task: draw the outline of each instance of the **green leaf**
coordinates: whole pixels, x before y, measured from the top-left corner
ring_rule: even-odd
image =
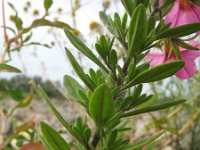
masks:
[[[186,43],[184,41],[180,40],[176,40],[176,42],[178,45],[179,46],[188,50],[200,50],[200,49],[196,47]]]
[[[136,65],[133,63],[131,63],[128,68],[128,74],[129,80],[133,79],[135,75],[136,71]]]
[[[58,132],[57,132],[52,128],[50,126],[43,122],[40,123],[42,133],[44,137],[44,138],[48,144],[52,149],[53,150],[70,150],[70,148],[67,142],[60,136]]]
[[[52,22],[48,20],[44,19],[36,19],[38,20],[34,20],[32,24],[32,27],[49,26],[52,27],[62,28],[60,29],[66,28],[71,30],[73,28],[71,26],[65,23],[60,21],[56,21]]]
[[[95,90],[90,100],[89,106],[89,110],[90,114],[92,117],[96,125],[99,129],[105,125],[108,120],[112,117],[113,113],[114,105],[114,100],[111,91],[107,85],[103,84],[100,84]]]
[[[66,121],[65,120],[62,116],[57,110],[53,104],[51,102],[49,98],[45,92],[40,85],[39,87],[38,85],[38,92],[43,99],[44,97],[44,99],[47,103],[49,107],[50,107],[52,111],[60,122],[68,131],[76,140],[83,144],[82,141],[79,136],[76,135],[72,129],[72,125]]]
[[[46,12],[48,12],[49,8],[52,6],[53,2],[52,0],[44,0],[44,7]]]
[[[12,66],[5,64],[0,63],[0,72],[11,72],[16,73],[20,73],[22,72],[18,69]]]
[[[118,37],[118,33],[119,34],[117,29],[116,28],[114,23],[110,17],[111,16],[108,16],[105,14],[106,13],[101,11],[99,14],[101,20],[107,28],[109,31],[111,33],[117,37]]]
[[[65,121],[63,117],[61,115],[56,109],[52,103],[51,102],[49,98],[45,92],[40,85],[39,87],[38,85],[38,91],[41,97],[44,98],[44,99],[47,103],[48,105],[51,109],[60,122],[64,125],[64,127],[70,131],[71,129],[71,127],[69,123]]]
[[[170,27],[171,23],[165,24],[165,21],[162,19],[161,19],[156,27],[155,31],[157,32],[155,33],[161,33],[170,29]]]
[[[63,81],[64,87],[67,93],[67,94],[71,99],[80,103],[87,107],[88,106],[87,103],[89,102],[85,102],[81,97],[79,93],[81,90],[81,92],[85,92],[84,88],[73,78],[67,75],[65,75],[63,79]]]
[[[148,20],[148,33],[153,30],[155,29],[156,21],[155,17],[154,16],[150,16]]]
[[[157,35],[157,39],[166,38],[176,38],[186,36],[194,33],[198,31],[200,31],[200,23],[192,23],[194,24],[189,24],[173,28],[169,30],[162,32]]]
[[[77,62],[73,55],[72,56],[71,52],[66,48],[65,47],[67,55],[69,60],[71,61],[69,62],[73,65],[72,66],[79,77],[86,85],[92,92],[95,88],[96,87],[92,80],[89,78],[90,77],[86,75],[81,67]]]
[[[187,100],[176,100],[178,101],[174,101],[163,103],[158,105],[152,106],[147,107],[132,111],[125,113],[121,115],[122,118],[131,116],[141,114],[150,112],[155,111],[166,109],[172,107],[176,105],[178,105],[186,101]]]
[[[11,96],[13,100],[18,101],[18,102],[24,100],[24,97],[22,92],[14,90],[10,89],[12,90],[8,90],[9,95]]]
[[[169,77],[173,75],[183,67],[185,63],[183,62],[185,61],[173,61],[175,62],[170,62],[165,64],[159,65],[143,72],[141,73],[137,76],[130,82],[121,89],[126,89],[132,86],[142,83],[146,83],[153,82],[164,79],[165,78]]]
[[[116,29],[118,32],[118,38],[120,41],[126,37],[126,35],[124,31],[125,30],[122,26],[121,19],[118,13],[115,13],[114,16],[114,24],[116,28]]]
[[[21,18],[17,17],[15,19],[15,24],[18,30],[21,30],[22,28],[23,22]]]
[[[76,135],[79,135],[84,142],[86,147],[87,147],[91,136],[91,131],[89,127],[86,122],[86,121],[83,120],[82,117],[78,117],[75,122],[75,125],[73,129],[74,130],[79,134]]]
[[[122,19],[122,23],[120,24],[122,24],[122,28],[124,29],[128,28],[126,27],[127,23],[128,17],[127,13],[125,13]]]
[[[98,42],[97,44],[96,42],[95,47],[98,53],[104,61],[106,61],[107,53],[105,50],[105,48],[104,50]]]
[[[25,46],[34,45],[42,46],[46,48],[50,48],[52,47],[47,44],[45,44],[37,42],[31,42],[29,43]]]
[[[47,150],[52,150],[52,149],[44,138],[43,136],[39,135],[39,138],[41,142],[46,149]]]
[[[114,71],[117,64],[117,62],[118,60],[116,51],[112,49],[110,52],[109,57],[109,63],[110,65],[113,69]]]
[[[172,53],[174,53],[177,59],[182,60],[182,58],[179,46],[175,43],[174,42],[170,42],[173,44],[171,44],[172,48]]]
[[[107,69],[101,62],[92,52],[92,50],[91,50],[77,37],[68,30],[66,29],[64,29],[66,35],[72,44],[81,52],[91,60],[95,63],[106,72],[108,73],[108,70]]]
[[[131,108],[138,106],[137,107],[139,106],[141,109],[142,105],[143,104],[149,101],[149,99],[150,101],[153,96],[153,95],[146,96],[146,94],[144,94],[140,96],[137,100],[137,101],[134,102],[136,103],[132,103]]]
[[[128,33],[128,49],[131,57],[132,56],[138,53],[138,52],[142,47],[146,38],[147,34],[147,27],[148,29],[147,23],[147,19],[145,6],[142,4],[140,4],[134,11],[133,15],[132,16]]]
[[[130,16],[132,16],[134,10],[136,6],[136,4],[135,0],[121,0],[122,3],[124,7]]]
[[[11,9],[17,13],[17,11],[15,7],[12,3],[8,2],[7,4],[9,5]]]
[[[27,35],[23,41],[24,43],[29,41],[30,40],[32,36],[32,32],[28,35]]]
[[[157,133],[157,134],[149,138],[143,140],[137,143],[131,144],[133,145],[129,146],[131,147],[126,150],[135,150],[142,149],[142,147],[154,141],[158,138],[164,133],[162,131],[161,133]]]
[[[31,93],[30,95],[23,100],[21,101],[11,110],[10,115],[17,109],[19,108],[23,108],[27,106],[32,102],[33,96]]]

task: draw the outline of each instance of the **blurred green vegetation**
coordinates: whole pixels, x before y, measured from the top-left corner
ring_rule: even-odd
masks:
[[[62,88],[60,82],[56,81],[55,84],[55,85],[51,83],[53,82],[48,80],[43,80],[42,78],[38,76],[31,78],[27,76],[23,75],[18,75],[11,78],[4,78],[0,79],[0,100],[2,100],[6,98],[11,98],[16,101],[19,101],[24,99],[29,93],[33,92],[36,99],[39,99],[39,97],[36,92],[35,92],[33,83],[37,85],[42,85],[46,90],[46,91],[51,98],[56,99],[64,99],[63,95],[58,91],[58,88]],[[54,86],[56,85],[56,87]]]
[[[183,81],[179,79],[175,78],[171,78],[167,83],[162,81],[152,84],[151,85],[152,89],[157,97],[159,101],[163,101],[172,100],[179,98],[183,98],[184,97],[188,99],[188,101],[182,105],[177,106],[164,111],[159,112],[159,115],[150,114],[153,122],[146,125],[146,130],[150,129],[153,124],[156,129],[161,129],[166,131],[169,133],[161,140],[159,148],[162,149],[167,146],[169,146],[174,149],[181,150],[200,150],[199,140],[200,142],[200,92],[199,94],[200,88],[200,72],[198,72],[192,79]]]

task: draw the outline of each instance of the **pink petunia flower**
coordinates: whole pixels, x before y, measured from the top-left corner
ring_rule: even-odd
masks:
[[[195,62],[195,59],[200,56],[200,51],[188,50],[184,48],[180,48],[180,53],[181,51],[182,60],[185,62],[185,66],[175,74],[178,78],[182,79],[182,80],[191,78],[195,74],[197,70]],[[146,57],[146,61],[151,61],[150,64],[152,66],[156,66],[164,63],[173,61],[178,60],[174,54],[173,53],[166,50],[162,52],[155,52],[149,53]],[[187,44],[189,44],[200,49],[200,44],[194,41],[191,41]]]
[[[165,23],[172,23],[171,25],[172,29],[174,27],[183,25],[188,24],[199,22],[200,22],[200,7],[196,5],[192,2],[189,0],[175,0],[174,6],[173,7],[170,11],[165,18]],[[200,34],[200,31],[196,33],[199,34]],[[162,0],[160,0],[161,3]]]

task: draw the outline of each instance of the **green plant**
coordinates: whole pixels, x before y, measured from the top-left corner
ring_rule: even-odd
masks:
[[[153,7],[150,1],[146,0],[142,1],[134,0],[121,0],[127,12],[122,18],[118,13],[114,13],[114,19],[100,11],[100,17],[103,22],[111,34],[110,37],[102,35],[98,38],[95,44],[95,49],[99,56],[99,59],[93,51],[89,48],[77,37],[67,29],[63,30],[71,43],[83,54],[100,68],[96,71],[90,67],[89,73],[85,73],[71,52],[65,47],[66,53],[71,64],[78,76],[87,87],[83,88],[80,83],[68,75],[64,76],[64,86],[69,97],[83,106],[89,117],[93,120],[95,128],[89,127],[85,119],[78,117],[74,123],[65,120],[52,103],[40,85],[38,91],[45,100],[54,113],[57,118],[63,125],[66,129],[75,139],[74,143],[67,143],[59,133],[45,123],[41,123],[41,140],[47,149],[58,150],[64,150],[73,148],[80,150],[92,150],[96,149],[101,150],[128,150],[139,149],[158,138],[163,133],[159,133],[152,137],[148,137],[143,141],[132,143],[122,135],[129,130],[123,124],[124,120],[128,117],[169,108],[173,106],[179,105],[187,100],[176,100],[164,102],[144,104],[151,100],[152,96],[142,92],[144,82],[145,83],[155,82],[164,79],[173,75],[184,66],[184,61],[180,60],[170,62],[151,68],[148,62],[143,62],[150,48],[160,46],[161,41],[167,39],[179,39],[200,30],[200,23],[190,24],[170,29],[170,24],[165,24],[162,18],[156,20],[160,11],[169,11],[167,7],[163,7],[158,12],[157,7]],[[113,44],[119,42],[122,48],[115,48]],[[120,50],[123,56],[118,55]],[[170,0],[170,4],[174,2]],[[187,48],[187,44],[183,46]],[[155,4],[159,2],[157,0]]]

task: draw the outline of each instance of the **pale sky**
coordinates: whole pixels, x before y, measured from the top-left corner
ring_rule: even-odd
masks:
[[[64,74],[72,74],[71,71],[72,69],[66,57],[64,50],[65,45],[66,46],[73,49],[72,53],[77,56],[76,50],[72,48],[71,45],[65,36],[63,31],[59,29],[50,30],[58,35],[57,39],[51,35],[53,33],[47,34],[48,28],[41,27],[43,28],[38,28],[33,30],[33,36],[32,41],[36,42],[47,43],[49,44],[52,41],[57,41],[57,40],[61,43],[61,47],[57,45],[51,49],[44,48],[40,46],[32,46],[26,47],[21,50],[21,60],[18,57],[17,53],[12,53],[12,61],[7,64],[9,64],[19,68],[23,71],[23,67],[21,61],[23,62],[26,66],[27,70],[27,74],[31,76],[39,75],[40,76],[45,76],[40,62],[44,62],[46,69],[47,67],[47,72],[51,79],[56,80],[62,80]],[[99,19],[98,14],[102,9],[102,0],[80,0],[82,7],[77,11],[76,16],[77,27],[78,29],[89,44],[88,45],[90,48],[94,43],[94,42],[98,35],[91,35],[89,27],[89,23],[92,21],[96,21],[100,23]],[[23,8],[28,0],[5,0],[5,2],[11,2],[16,8],[19,12],[19,16],[23,18],[24,22],[24,26],[30,23],[34,18],[31,14],[34,9],[39,9],[41,15],[43,10],[43,0],[31,0],[31,8],[28,14],[24,14]],[[71,11],[70,10],[70,0],[54,0],[53,6],[50,10],[52,20],[55,16],[56,12],[58,8],[61,8],[67,12]],[[123,12],[122,6],[118,3],[116,6],[113,2],[108,12],[109,14],[113,14],[117,10]],[[9,15],[14,13],[6,3],[6,21],[8,26],[14,26],[9,20]],[[59,19],[72,25],[72,20],[69,13],[64,15]],[[93,66],[91,62],[87,58],[82,60],[83,67],[87,68],[87,66]],[[0,33],[2,36],[0,36],[0,53],[2,53],[3,42],[3,33],[1,28]],[[16,74],[5,73],[1,73],[1,77],[8,77]],[[0,25],[2,25],[2,13],[0,13]],[[34,52],[38,53],[37,54],[38,58],[34,57]],[[2,8],[0,8],[0,12],[2,12]]]

